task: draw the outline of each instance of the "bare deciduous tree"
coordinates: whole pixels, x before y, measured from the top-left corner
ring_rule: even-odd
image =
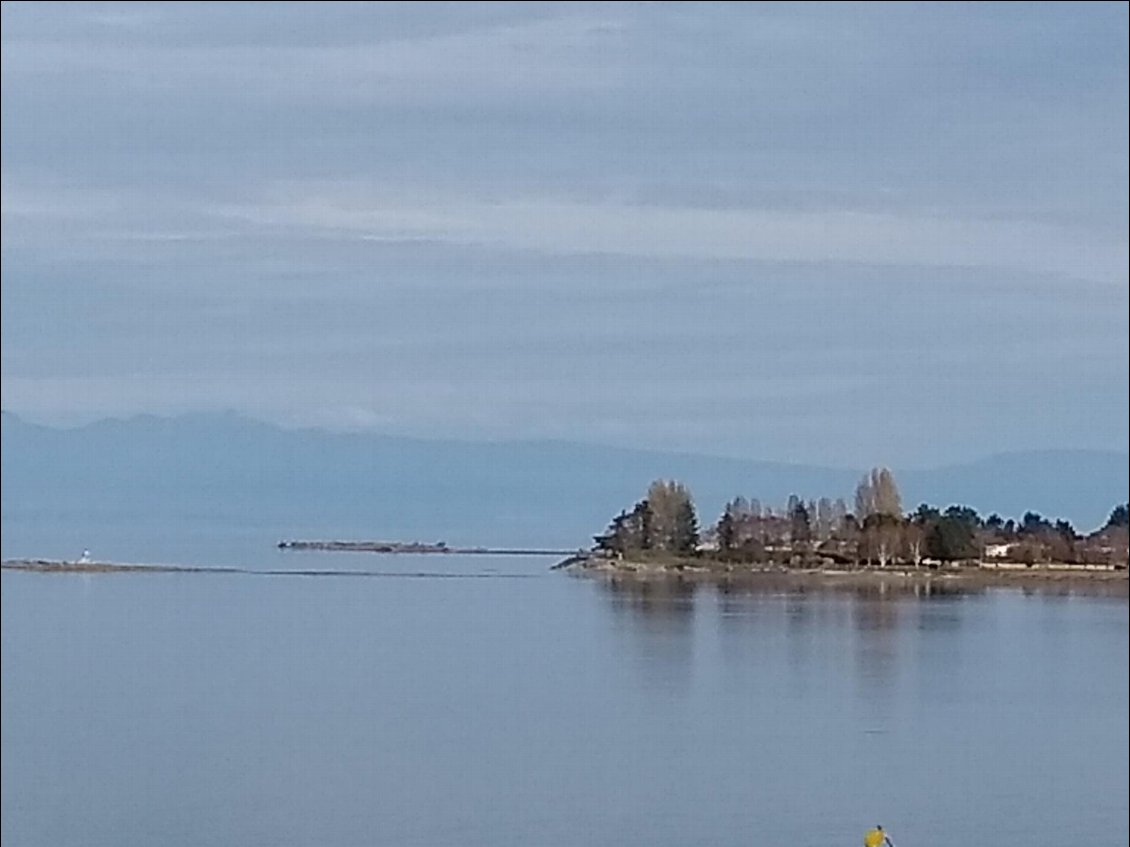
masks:
[[[862,478],[856,488],[855,497],[856,517],[861,522],[873,515],[883,515],[902,518],[901,497],[892,473],[889,469],[876,467]]]
[[[675,481],[657,480],[649,486],[646,499],[651,518],[652,549],[672,552],[693,553],[698,541],[698,530],[696,514],[690,493],[684,485]]]

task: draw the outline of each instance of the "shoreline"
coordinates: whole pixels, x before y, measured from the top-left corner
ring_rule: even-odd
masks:
[[[788,580],[799,585],[819,586],[824,585],[869,585],[892,582],[910,585],[934,582],[983,586],[1009,586],[1042,585],[1059,583],[1129,585],[1127,569],[1121,568],[1057,564],[1009,567],[989,566],[954,566],[941,568],[893,566],[883,568],[874,566],[856,568],[729,565],[723,563],[692,560],[677,560],[668,562],[617,560],[595,557],[573,557],[555,565],[554,569],[577,575],[646,581],[681,580],[707,583],[718,582]]]
[[[0,569],[40,573],[213,573],[236,573],[239,569],[161,564],[122,563],[94,561],[86,562],[59,560],[22,558],[0,561]]]
[[[578,577],[608,580],[615,583],[729,585],[773,585],[804,590],[818,588],[867,588],[949,586],[955,588],[1089,586],[1126,594],[1129,585],[1128,570],[1067,565],[1040,565],[1016,568],[957,566],[945,568],[869,567],[850,569],[823,567],[802,568],[777,565],[753,566],[691,560],[639,561],[573,556],[550,568]],[[208,567],[166,564],[123,563],[99,561],[86,562],[18,557],[0,562],[0,569],[45,574],[208,574],[253,572],[233,567]]]

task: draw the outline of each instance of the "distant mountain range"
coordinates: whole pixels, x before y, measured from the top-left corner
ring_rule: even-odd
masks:
[[[280,428],[231,414],[110,419],[69,430],[33,425],[8,412],[2,415],[2,510],[4,521],[81,519],[140,523],[172,519],[228,526],[242,524],[266,527],[290,537],[446,540],[454,544],[586,546],[620,508],[632,505],[655,477],[680,478],[694,491],[703,523],[713,522],[726,500],[738,494],[781,505],[789,495],[843,497],[850,503],[860,471],[557,442],[472,443]],[[1128,499],[1128,457],[1125,453],[1075,450],[1010,453],[934,470],[895,471],[907,509],[923,501],[943,506],[956,502],[1018,518],[1027,509],[1070,520],[1082,531],[1102,525],[1113,506]]]

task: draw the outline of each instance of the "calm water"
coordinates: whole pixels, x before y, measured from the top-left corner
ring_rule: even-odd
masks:
[[[230,534],[177,556],[172,549],[131,557],[259,567],[376,569],[389,576],[123,575],[39,575],[4,572],[2,579],[2,837],[6,845],[786,845],[858,845],[865,827],[882,822],[900,847],[939,845],[1127,844],[1128,605],[1125,598],[996,590],[925,597],[902,593],[744,591],[667,585],[623,587],[546,572],[546,559],[420,558],[276,553],[249,535]]]

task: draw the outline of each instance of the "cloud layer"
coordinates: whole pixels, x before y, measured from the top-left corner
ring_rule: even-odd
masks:
[[[442,436],[581,439],[850,465],[877,458],[922,465],[1010,447],[1122,447],[1127,443],[1127,20],[1125,6],[970,7],[530,5],[284,5],[266,15],[246,5],[27,4],[3,7],[3,406],[38,418],[74,421],[105,414],[231,408],[275,420]]]

